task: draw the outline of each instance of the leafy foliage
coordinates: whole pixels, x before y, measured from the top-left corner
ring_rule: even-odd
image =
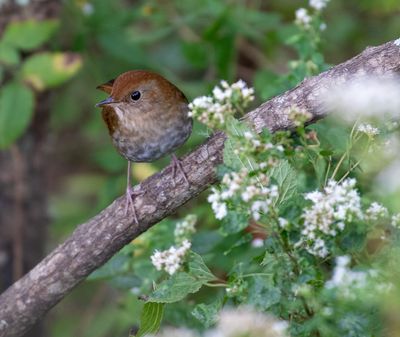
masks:
[[[13,22],[8,25],[6,29],[2,38],[3,43],[18,49],[25,50],[33,50],[38,48],[50,39],[57,29],[59,25],[59,22],[55,20],[47,20],[43,21],[29,20],[24,21]]]
[[[34,97],[32,92],[25,86],[16,82],[8,84],[1,88],[0,93],[0,148],[6,148],[16,140],[20,136],[21,136],[28,126],[32,117],[34,105]]]
[[[257,221],[250,210],[252,201],[244,203],[239,192],[227,202],[227,215],[221,220],[215,219],[204,195],[182,207],[174,217],[159,224],[130,244],[104,267],[92,274],[89,282],[76,291],[74,304],[59,306],[58,317],[51,321],[54,336],[82,335],[92,337],[126,335],[132,325],[147,326],[140,321],[143,302],[136,298],[156,295],[164,308],[163,324],[196,329],[201,334],[204,329],[213,328],[222,309],[244,304],[289,322],[291,336],[377,336],[391,333],[389,307],[398,312],[398,296],[391,293],[392,302],[372,297],[378,287],[358,290],[356,300],[342,297],[340,288],[327,289],[325,285],[334,275],[337,257],[348,255],[352,258],[346,274],[374,269],[397,271],[395,246],[389,233],[397,235],[388,218],[380,220],[379,224],[354,221],[331,244],[332,254],[322,260],[306,252],[307,242],[298,243],[305,220],[300,215],[313,203],[303,197],[310,191],[322,191],[344,153],[345,157],[334,178],[339,181],[361,157],[359,148],[371,148],[364,137],[352,148],[349,128],[333,121],[324,121],[307,128],[300,127],[291,134],[287,132],[272,135],[267,132],[253,138],[264,144],[283,145],[284,151],[253,151],[242,138],[252,129],[234,119],[226,127],[227,139],[224,154],[224,165],[218,168],[219,176],[247,169],[250,173],[245,180],[257,179],[252,169],[272,156],[279,164],[262,171],[278,188],[279,196],[267,213],[256,212],[260,217]],[[19,43],[0,41],[0,78],[3,82],[2,90],[11,83],[28,84],[33,91],[52,89],[51,126],[54,139],[52,145],[63,159],[57,181],[58,191],[51,194],[52,236],[61,240],[80,222],[95,214],[122,193],[126,181],[122,173],[126,163],[113,149],[102,120],[92,106],[104,96],[93,88],[128,69],[143,68],[157,71],[178,85],[190,100],[197,96],[209,93],[212,86],[224,79],[231,83],[241,78],[254,85],[258,103],[291,88],[307,77],[326,69],[330,63],[338,63],[355,55],[367,45],[379,44],[392,38],[399,29],[394,0],[355,2],[350,5],[344,0],[333,1],[324,12],[315,12],[307,7],[312,18],[311,30],[293,24],[298,3],[286,0],[265,3],[257,1],[138,1],[133,5],[126,1],[71,1],[64,2],[66,13],[57,27],[38,30],[29,23],[41,38],[18,37]],[[186,257],[181,269],[171,277],[155,269],[150,260],[153,251],[169,248],[176,241],[173,234],[176,218],[184,218],[189,212],[198,215],[197,231],[192,238],[192,251]],[[376,199],[388,206],[391,213],[398,211],[398,193],[376,193],[374,187],[379,166],[388,160],[375,155],[375,161],[364,161],[348,175],[357,178],[357,189],[361,196],[363,210]],[[52,67],[56,55],[60,55],[61,65],[72,55],[64,50],[77,52],[86,61],[79,72],[58,74]],[[139,181],[168,164],[166,159],[157,163],[134,165],[135,180]],[[211,132],[195,121],[195,130],[182,154],[203,140]],[[103,305],[90,305],[104,295],[104,280],[116,289]],[[27,49],[27,39],[44,41],[32,49]],[[148,326],[157,323],[160,315],[147,315]],[[70,149],[77,142],[82,145],[77,153]],[[320,31],[323,18],[327,20],[327,30]],[[62,90],[52,90],[64,80]],[[75,80],[66,82],[70,75]]]
[[[30,89],[43,90],[60,85],[75,75],[81,65],[80,55],[69,53],[43,53],[33,54],[21,63],[21,52],[31,52],[49,41],[56,31],[59,25],[58,20],[45,20],[41,21],[31,20],[11,22],[6,28],[0,39],[0,73],[13,70],[17,67],[22,69],[15,76],[11,76],[11,80],[0,89],[0,119],[3,123],[0,127],[2,127],[0,147],[5,148],[9,146],[21,136],[29,125],[33,116],[34,106],[34,92]]]
[[[140,337],[156,333],[159,329],[163,317],[164,309],[164,304],[160,303],[147,302],[144,306],[143,309],[140,322],[140,328],[134,337]]]

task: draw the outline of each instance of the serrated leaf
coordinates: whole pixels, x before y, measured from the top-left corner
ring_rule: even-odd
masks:
[[[209,269],[204,262],[201,256],[195,252],[191,251],[189,257],[188,266],[190,275],[195,277],[195,278],[203,280],[205,282],[207,282],[215,280],[216,278]]]
[[[4,42],[0,41],[0,63],[7,65],[15,65],[19,63],[20,58],[18,53],[16,49],[12,46]]]
[[[13,22],[8,25],[5,30],[2,40],[6,43],[20,49],[25,50],[30,50],[35,49],[39,47],[44,43],[49,40],[58,27],[59,23],[57,20],[46,20],[42,21],[32,20],[27,20],[25,21]]]
[[[241,122],[234,118],[230,118],[227,122],[227,134],[228,138],[225,142],[224,149],[224,164],[235,171],[239,171],[241,168],[246,167],[250,172],[255,164],[248,157],[241,155],[240,149],[242,146],[241,141],[244,137],[244,133],[251,130],[246,124]]]
[[[24,132],[29,125],[33,114],[34,106],[34,96],[31,90],[21,84],[16,82],[12,82],[2,87],[0,91],[0,148],[6,148],[19,138]]]
[[[184,272],[180,272],[173,275],[168,279],[162,282],[153,293],[149,296],[149,301],[153,302],[162,303],[171,303],[179,301],[186,297],[188,294],[197,292],[205,282],[204,280],[198,279]]]
[[[279,188],[279,201],[278,199],[279,204],[283,204],[291,198],[297,193],[297,176],[296,172],[292,167],[287,160],[282,160],[278,165],[271,170],[270,175],[276,182]]]
[[[216,323],[218,319],[218,314],[222,306],[222,301],[221,299],[217,299],[217,300],[209,304],[205,304],[203,303],[196,305],[192,312],[192,315],[202,323],[205,328],[208,328]]]
[[[222,234],[226,235],[233,234],[239,232],[248,226],[248,215],[241,212],[236,211],[232,210],[233,211],[229,211],[227,215],[223,218],[222,223],[221,230]]]
[[[140,327],[135,337],[141,337],[145,336],[149,334],[153,334],[157,333],[160,327],[163,318],[165,303],[146,302],[144,306],[142,312],[140,322]]]
[[[42,90],[51,87],[57,86],[63,83],[72,77],[80,68],[82,64],[81,58],[78,54],[70,53],[42,53],[33,55],[26,60],[22,66],[21,72],[23,80],[31,85],[37,90]]]

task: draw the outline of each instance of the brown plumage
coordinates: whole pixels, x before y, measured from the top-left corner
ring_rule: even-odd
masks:
[[[114,80],[109,81],[97,87],[111,96],[96,105],[103,108],[102,115],[107,126],[114,145],[121,155],[128,159],[128,172],[127,205],[130,204],[133,210],[135,219],[137,221],[132,202],[130,182],[130,162],[150,162],[173,152],[187,140],[192,130],[192,120],[188,115],[188,102],[184,95],[177,87],[161,76],[152,72],[140,70],[126,72],[120,75]],[[188,183],[179,161],[172,155],[174,166],[174,174],[176,169],[180,170],[186,182]]]

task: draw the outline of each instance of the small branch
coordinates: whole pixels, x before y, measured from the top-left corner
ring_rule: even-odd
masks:
[[[225,135],[221,132],[217,132],[193,152],[182,158],[182,165],[190,184],[189,188],[182,180],[174,184],[172,177],[172,170],[170,166],[147,179],[134,189],[144,192],[134,200],[140,225],[135,225],[133,219],[124,216],[124,197],[119,198],[99,214],[77,228],[66,241],[59,246],[31,271],[0,296],[0,336],[21,336],[40,318],[92,272],[103,264],[125,245],[165,217],[175,212],[177,208],[196,196],[212,184],[217,183],[216,167],[222,163]],[[319,90],[329,90],[328,86],[340,83],[365,75],[383,75],[400,71],[400,48],[391,41],[378,47],[368,48],[358,56],[319,75],[305,80],[297,87],[268,101],[244,117],[244,121],[248,122],[259,132],[266,127],[273,131],[284,129],[290,129],[292,125],[287,116],[288,109],[294,105],[308,111],[313,115],[312,122],[324,117],[327,112],[318,100]]]

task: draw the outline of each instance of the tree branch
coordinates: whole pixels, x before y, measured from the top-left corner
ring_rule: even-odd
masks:
[[[202,145],[182,159],[183,168],[190,182],[190,187],[186,186],[182,179],[175,184],[170,166],[150,177],[134,188],[144,193],[134,199],[139,225],[136,225],[132,218],[124,216],[124,198],[120,197],[99,214],[77,228],[67,240],[59,246],[30,272],[12,286],[0,296],[0,336],[20,336],[25,332],[52,307],[56,304],[90,273],[103,264],[125,245],[165,217],[175,212],[177,208],[203,191],[217,180],[215,168],[222,163],[225,135],[221,132],[217,132]],[[319,75],[305,80],[295,88],[268,101],[244,117],[244,121],[248,122],[259,132],[266,127],[273,131],[292,128],[291,122],[288,118],[288,110],[294,105],[308,111],[313,115],[312,122],[324,117],[327,113],[318,100],[319,93],[331,86],[364,75],[382,75],[400,72],[400,47],[391,41],[378,47],[368,48],[358,56]]]

